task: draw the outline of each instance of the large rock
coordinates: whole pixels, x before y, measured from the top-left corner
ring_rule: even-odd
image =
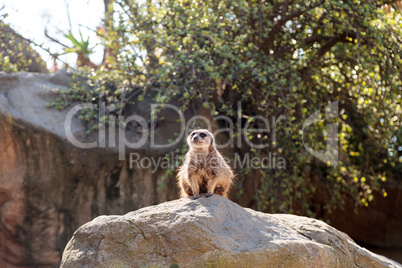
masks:
[[[141,209],[122,216],[101,216],[79,228],[74,234],[64,251],[61,267],[173,267],[172,263],[182,267],[328,267],[334,268],[357,267],[402,267],[397,263],[379,255],[372,253],[357,245],[345,234],[320,221],[304,217],[280,214],[266,214],[243,208],[223,197],[214,195],[210,198],[201,198],[197,200],[185,198]]]

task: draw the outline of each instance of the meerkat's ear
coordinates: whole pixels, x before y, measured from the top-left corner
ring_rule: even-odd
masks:
[[[211,137],[211,145],[213,145],[214,141],[214,139],[212,135]]]

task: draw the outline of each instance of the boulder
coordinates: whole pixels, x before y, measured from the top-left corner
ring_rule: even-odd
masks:
[[[281,214],[267,214],[244,208],[221,196],[214,195],[209,198],[202,197],[197,200],[184,198],[140,209],[122,216],[101,216],[82,226],[76,231],[64,250],[61,267],[65,268],[70,267],[321,267],[341,268],[350,267],[402,267],[401,265],[384,257],[373,253],[357,245],[349,236],[318,220],[298,216]]]

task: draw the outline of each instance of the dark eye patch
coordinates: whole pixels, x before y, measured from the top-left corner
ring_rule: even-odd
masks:
[[[205,133],[200,133],[200,137],[203,138],[207,136]]]
[[[195,135],[197,133],[193,132],[191,135],[191,137]]]

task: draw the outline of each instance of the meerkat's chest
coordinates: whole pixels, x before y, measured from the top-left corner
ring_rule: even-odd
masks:
[[[202,161],[198,160],[191,161],[190,165],[191,167],[191,173],[194,173],[192,174],[197,175],[204,178],[210,178],[214,176],[215,176],[216,173],[217,163],[216,159],[210,159],[207,161]]]

